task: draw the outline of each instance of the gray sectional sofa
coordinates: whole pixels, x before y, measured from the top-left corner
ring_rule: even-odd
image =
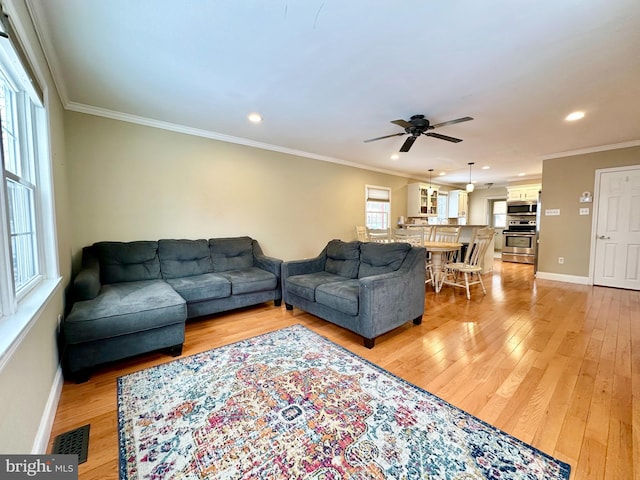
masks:
[[[380,243],[344,242],[332,239],[317,257],[310,259],[282,262],[282,283],[284,303],[290,311],[294,306],[362,335],[365,347],[374,348],[375,338],[411,320],[416,324],[421,324],[425,299],[425,249],[404,243]]]
[[[93,366],[156,350],[167,349],[172,355],[180,355],[185,336],[185,323],[187,319],[271,301],[278,307],[281,303],[281,260],[265,256],[256,240],[246,237],[203,240],[172,240],[121,242],[99,242],[84,248],[81,268],[72,285],[74,301],[71,311],[63,323],[65,373],[77,381],[87,380]]]

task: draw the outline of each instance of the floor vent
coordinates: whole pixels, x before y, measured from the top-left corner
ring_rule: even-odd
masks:
[[[86,462],[88,454],[89,433],[90,425],[88,424],[74,430],[60,434],[55,439],[52,454],[74,454],[78,455],[78,463],[80,464]]]

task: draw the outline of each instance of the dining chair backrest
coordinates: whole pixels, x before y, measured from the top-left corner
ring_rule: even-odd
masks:
[[[416,227],[412,227],[410,228],[403,228],[395,229],[393,235],[394,241],[399,242],[403,242],[411,244],[413,246],[424,246],[424,232],[422,228]]]
[[[363,242],[367,242],[368,240],[367,230],[365,226],[363,226],[357,225],[356,227],[355,225],[356,236],[357,240]]]
[[[458,242],[460,237],[461,227],[459,226],[436,226],[433,235],[433,241],[452,242]]]
[[[465,265],[477,266],[481,265],[488,247],[489,246],[494,235],[494,228],[481,228],[476,230],[473,241],[469,245],[467,253],[465,256]]]
[[[423,236],[425,241],[432,241],[435,230],[435,226],[430,225],[422,227],[425,234]]]
[[[392,241],[391,233],[390,229],[372,229],[367,227],[367,231],[368,241],[370,242],[387,243]]]

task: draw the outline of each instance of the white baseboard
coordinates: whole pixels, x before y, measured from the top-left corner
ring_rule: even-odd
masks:
[[[570,275],[560,274],[547,272],[538,271],[536,274],[536,278],[540,279],[558,281],[570,283],[580,284],[587,285],[591,285],[589,277]]]
[[[61,367],[59,366],[55,376],[49,396],[40,423],[37,434],[32,447],[32,454],[46,454],[48,449],[49,440],[51,433],[64,381]]]

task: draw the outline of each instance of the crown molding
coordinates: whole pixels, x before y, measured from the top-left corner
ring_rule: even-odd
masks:
[[[578,155],[586,154],[631,147],[640,146],[640,140],[635,140],[631,141],[613,144],[598,146],[568,151],[549,154],[540,157],[544,160],[559,158]]]
[[[365,166],[354,162],[275,145],[201,129],[194,128],[172,123],[115,111],[69,101],[64,107],[68,110],[103,117],[184,134],[206,138],[282,153],[351,167],[406,178],[416,178],[410,175],[385,169]]]

